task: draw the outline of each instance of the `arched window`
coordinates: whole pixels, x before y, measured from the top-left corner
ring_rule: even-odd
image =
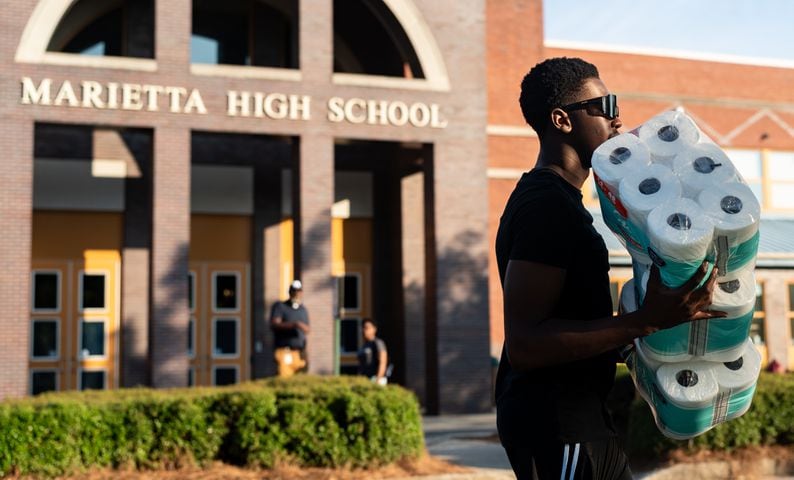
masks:
[[[340,73],[350,73],[412,78],[425,78],[422,69],[412,45],[402,27],[389,8],[380,0],[334,0],[333,13],[334,21],[334,71]]]
[[[72,53],[95,56],[116,56],[146,58],[154,58],[154,0],[81,0],[74,3],[63,17],[50,40],[47,50],[54,52]]]
[[[191,41],[191,63],[261,66],[265,67],[298,68],[298,9],[297,0],[193,0],[193,21]]]

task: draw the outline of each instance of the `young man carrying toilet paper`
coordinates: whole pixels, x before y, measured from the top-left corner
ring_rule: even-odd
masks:
[[[496,383],[497,423],[501,441],[518,479],[631,478],[631,473],[605,405],[614,377],[618,351],[634,339],[687,321],[723,317],[725,313],[708,310],[716,277],[713,271],[704,283],[708,270],[705,264],[682,286],[673,290],[662,286],[657,268],[652,270],[643,306],[635,312],[613,317],[607,249],[582,201],[581,188],[588,177],[592,152],[603,142],[618,134],[621,127],[616,100],[601,80],[595,66],[577,58],[553,58],[539,63],[526,75],[521,86],[520,106],[527,122],[538,134],[541,149],[534,168],[522,176],[506,205],[497,234],[496,252],[504,298],[505,342]]]

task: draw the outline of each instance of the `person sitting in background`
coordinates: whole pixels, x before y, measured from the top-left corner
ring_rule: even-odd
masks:
[[[289,299],[283,302],[278,302],[273,305],[271,312],[270,326],[274,333],[275,341],[275,359],[278,366],[278,376],[283,377],[288,377],[305,368],[307,363],[305,354],[306,344],[306,336],[310,331],[308,313],[302,302],[302,284],[300,280],[294,280],[288,289]]]
[[[387,379],[388,355],[385,343],[381,339],[377,337],[377,325],[372,319],[364,319],[362,323],[362,332],[365,342],[358,351],[359,369],[360,374],[366,376],[375,382],[381,385],[387,385]]]

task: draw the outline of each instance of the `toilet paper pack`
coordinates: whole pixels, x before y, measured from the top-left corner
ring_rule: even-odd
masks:
[[[674,288],[684,283],[705,259],[719,266],[719,275],[728,279],[735,279],[735,272],[755,261],[759,237],[760,206],[728,157],[683,111],[668,111],[655,116],[633,131],[613,137],[596,149],[592,159],[593,172],[604,221],[634,258],[647,256],[660,267],[663,283]],[[652,216],[651,206],[661,210]]]
[[[626,361],[638,391],[650,406],[658,428],[667,437],[682,440],[699,435],[719,424],[738,417],[745,413],[750,407],[760,371],[760,355],[748,339],[741,353],[735,360],[728,362],[695,361],[678,363],[657,362],[647,356],[642,346],[637,341]]]

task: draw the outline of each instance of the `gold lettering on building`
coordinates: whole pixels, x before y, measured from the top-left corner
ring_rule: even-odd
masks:
[[[91,109],[179,113],[207,115],[208,111],[200,90],[175,86],[112,82],[104,83],[88,80],[73,83],[64,79],[59,85],[47,77],[37,82],[30,77],[22,77],[21,82],[20,103],[26,105],[81,107]],[[397,100],[331,97],[326,104],[326,120],[333,123],[347,123],[359,125],[387,126],[444,129],[449,123],[443,118],[438,104]],[[308,95],[227,90],[226,95],[226,115],[232,117],[246,117],[306,121],[311,120],[312,97]]]

